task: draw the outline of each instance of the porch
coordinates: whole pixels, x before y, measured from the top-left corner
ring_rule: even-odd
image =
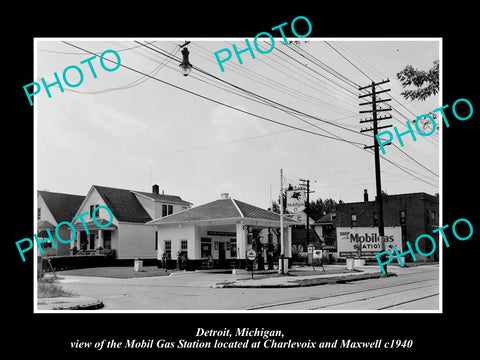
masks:
[[[118,228],[115,224],[111,224],[107,227],[100,227],[92,221],[85,222],[85,226],[80,223],[74,225],[76,232],[76,237],[70,244],[70,254],[74,255],[79,254],[93,255],[94,254],[104,254],[107,252],[112,250],[112,240]],[[105,219],[99,219],[98,222],[100,225],[104,225],[108,223]],[[88,232],[84,229],[88,229]]]

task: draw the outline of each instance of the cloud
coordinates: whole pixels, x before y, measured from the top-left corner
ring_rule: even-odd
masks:
[[[267,134],[268,131],[258,118],[224,106],[219,105],[214,108],[211,118],[211,122],[213,139],[217,141],[228,141],[237,140],[243,138],[251,137],[262,134]],[[245,106],[231,105],[245,111],[249,111]],[[231,104],[225,103],[225,104],[229,105]]]

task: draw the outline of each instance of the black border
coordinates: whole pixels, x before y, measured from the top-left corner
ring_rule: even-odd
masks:
[[[293,3],[273,3],[265,10],[245,3],[197,4],[176,4],[172,9],[161,3],[157,5],[111,3],[108,9],[100,10],[95,5],[66,9],[36,9],[32,5],[5,31],[8,54],[3,56],[4,72],[7,76],[4,129],[8,145],[4,146],[4,175],[8,200],[4,205],[7,235],[5,241],[7,265],[3,270],[7,283],[3,293],[5,311],[12,316],[7,325],[5,348],[22,350],[26,347],[55,358],[65,355],[109,355],[105,352],[70,350],[69,342],[78,339],[96,341],[105,338],[123,339],[130,338],[193,338],[197,327],[211,328],[260,327],[283,330],[287,338],[305,339],[319,336],[324,340],[339,338],[371,339],[382,338],[414,339],[415,345],[411,350],[401,350],[406,354],[441,355],[448,349],[466,351],[475,347],[474,328],[467,327],[476,311],[476,260],[478,252],[478,214],[471,205],[476,203],[476,151],[478,91],[473,90],[477,82],[475,28],[474,7],[459,3],[435,6],[404,2],[390,8],[388,2],[377,5],[341,3],[336,9],[326,8],[321,2],[311,7]],[[443,256],[444,314],[95,314],[33,314],[33,265],[31,261],[21,263],[14,242],[33,233],[33,111],[26,100],[22,87],[33,79],[33,37],[118,37],[122,36],[175,37],[189,36],[204,37],[247,37],[293,19],[300,15],[308,17],[313,25],[312,37],[443,37],[443,104],[452,104],[457,98],[467,98],[474,106],[474,116],[466,122],[451,120],[451,127],[444,130],[443,167],[443,207],[445,224],[451,224],[458,218],[468,218],[475,228],[474,237],[464,242],[453,240]],[[314,355],[351,353],[356,350],[336,350],[313,351]],[[263,350],[263,354],[306,353],[300,350]],[[375,350],[361,350],[360,354],[385,356],[391,354]],[[148,354],[162,357],[173,352],[156,350]],[[185,357],[198,352],[182,351]],[[216,354],[223,355],[227,352],[216,350]]]

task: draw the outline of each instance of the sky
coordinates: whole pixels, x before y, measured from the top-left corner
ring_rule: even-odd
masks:
[[[149,192],[155,183],[167,194],[177,195],[197,205],[218,199],[221,193],[229,193],[231,197],[266,209],[279,196],[281,168],[284,174],[284,185],[299,183],[299,179],[310,179],[312,200],[330,198],[347,202],[362,201],[364,188],[375,198],[375,172],[373,152],[363,150],[363,145],[373,145],[371,132],[360,135],[360,129],[369,126],[358,122],[369,114],[359,114],[359,103],[368,100],[358,98],[358,87],[390,78],[380,89],[391,89],[384,97],[391,97],[392,119],[384,121],[406,131],[406,123],[441,106],[439,93],[423,101],[405,100],[400,94],[402,87],[395,75],[407,65],[423,70],[429,70],[436,59],[441,61],[440,44],[438,39],[331,39],[305,38],[300,42],[284,44],[282,38],[275,38],[274,50],[265,55],[254,49],[255,59],[247,52],[241,54],[241,65],[234,54],[221,71],[213,53],[236,44],[240,50],[246,47],[245,38],[193,39],[161,38],[66,39],[36,38],[35,81],[54,82],[54,71],[61,77],[65,68],[73,64],[82,69],[84,78],[78,87],[70,88],[64,84],[65,92],[53,85],[50,99],[43,88],[34,98],[36,145],[36,189],[85,195],[93,184]],[[382,188],[389,194],[424,192],[431,194],[439,193],[440,136],[436,133],[427,137],[417,136],[417,142],[405,135],[402,151],[389,145],[381,162]],[[123,66],[109,73],[100,66],[99,55],[106,50],[117,50]],[[163,54],[181,58],[180,47],[187,40],[192,42],[187,45],[190,61],[195,67],[188,77],[180,74],[177,61]],[[237,94],[239,87],[276,102],[276,108]],[[96,80],[84,60],[92,56],[89,51],[98,55],[91,63],[97,74]],[[79,82],[78,73],[69,69],[68,78],[71,83]],[[280,104],[309,115],[301,115],[279,109]],[[406,168],[409,174],[391,164],[387,160]],[[259,47],[266,50],[271,44],[259,42]],[[111,53],[104,58],[115,60]],[[105,60],[107,68],[115,66]],[[215,100],[211,101],[194,94]]]

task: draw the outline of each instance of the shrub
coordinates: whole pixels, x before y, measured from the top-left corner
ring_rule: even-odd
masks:
[[[64,270],[81,268],[92,267],[97,267],[108,266],[113,265],[116,257],[116,253],[114,249],[108,249],[102,254],[97,254],[87,255],[83,254],[62,256],[54,256],[43,259],[43,267],[44,271],[51,271],[48,260],[52,266],[54,270]]]

